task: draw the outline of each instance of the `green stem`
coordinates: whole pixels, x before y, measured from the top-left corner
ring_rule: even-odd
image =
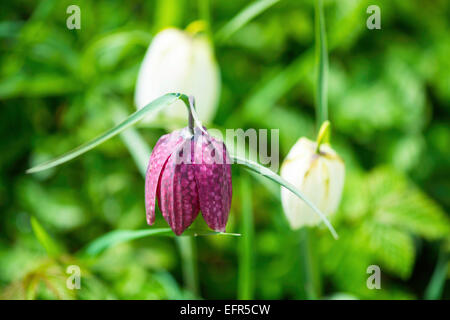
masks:
[[[316,90],[316,95],[315,99],[316,101],[317,115],[316,119],[317,123],[317,128],[320,128],[321,124],[328,119],[327,89],[328,64],[328,60],[326,38],[326,31],[323,10],[323,0],[316,0],[315,11],[315,18],[316,58],[317,75]]]
[[[189,127],[191,131],[193,131],[195,127],[199,128],[202,132],[206,134],[206,131],[205,131],[196,111],[195,104],[195,98],[192,96],[187,96],[182,94],[180,97],[180,101],[181,99],[185,104],[187,108],[189,116]]]
[[[199,297],[198,276],[197,265],[196,263],[197,259],[197,255],[195,241],[193,237],[187,236],[175,236],[177,246],[179,250],[181,256],[182,264],[182,269],[183,277],[186,287],[195,297]]]
[[[148,146],[144,140],[140,135],[137,130],[132,127],[127,130],[120,133],[121,138],[135,162],[141,175],[145,178],[147,167],[147,163],[146,159],[149,159],[150,153],[151,155],[151,150]],[[112,115],[114,120],[116,124],[119,123],[125,118],[127,114],[119,107],[112,107]]]
[[[211,21],[210,14],[210,0],[198,0],[199,16],[201,20],[205,21],[205,22],[207,25],[207,30],[209,31],[211,27],[210,25]]]
[[[311,246],[312,245],[311,236],[309,229],[305,226],[299,230],[300,245],[301,277],[301,283],[303,284],[302,293],[307,299],[312,300],[318,299],[320,295],[319,290],[320,288],[318,274],[315,270],[315,265],[312,253]]]
[[[319,130],[316,152],[320,152],[320,144],[328,139],[329,135],[328,109],[327,100],[327,83],[328,61],[326,39],[326,33],[324,16],[323,11],[323,0],[315,0],[315,38],[316,46],[315,50],[316,58],[317,77],[315,98],[316,102],[316,114],[317,128],[321,128]],[[302,283],[304,283],[304,290],[308,299],[316,299],[320,296],[318,292],[320,287],[318,283],[319,276],[315,271],[314,265],[315,263],[313,255],[311,251],[311,242],[308,227],[303,227],[300,231],[300,237],[302,272]]]
[[[254,267],[254,260],[253,253],[254,247],[253,243],[254,235],[252,202],[252,196],[251,189],[248,177],[242,175],[241,180],[242,213],[241,220],[241,236],[239,246],[239,258],[238,281],[238,299],[245,300],[253,299],[254,283],[253,275],[252,271]]]

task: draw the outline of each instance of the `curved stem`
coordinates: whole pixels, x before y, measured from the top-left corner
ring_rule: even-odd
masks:
[[[199,118],[195,108],[195,100],[193,96],[188,96],[184,94],[180,94],[180,99],[184,102],[188,109],[189,117],[189,126],[191,126],[191,122],[192,120],[195,125],[195,126],[199,128],[203,133],[207,134]],[[191,128],[194,128],[193,124]]]

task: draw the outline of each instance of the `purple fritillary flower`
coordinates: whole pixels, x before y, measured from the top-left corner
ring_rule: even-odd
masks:
[[[181,234],[193,223],[200,210],[208,226],[215,231],[224,232],[231,204],[232,194],[231,163],[224,143],[215,139],[208,134],[196,128],[195,133],[191,134],[188,127],[162,136],[158,141],[151,155],[146,175],[145,192],[146,215],[148,224],[153,225],[155,218],[156,198],[163,217],[177,236]]]

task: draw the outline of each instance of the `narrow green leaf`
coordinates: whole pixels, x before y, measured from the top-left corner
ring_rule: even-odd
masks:
[[[338,235],[334,228],[324,214],[309,200],[304,196],[302,192],[297,189],[297,188],[287,181],[280,176],[269,169],[253,161],[236,156],[232,155],[230,156],[236,164],[239,164],[244,166],[248,169],[262,175],[284,187],[292,192],[306,203],[321,219],[327,227],[335,239],[338,239]]]
[[[95,256],[107,249],[115,245],[129,241],[150,236],[162,236],[175,237],[175,235],[170,228],[148,228],[150,229],[134,230],[115,230],[105,234],[96,239],[86,246],[86,247],[82,252],[88,256]],[[209,231],[187,230],[183,233],[183,236],[200,236],[215,235],[236,236],[240,236],[240,234]]]
[[[163,270],[162,270],[155,272],[152,276],[159,282],[164,289],[167,295],[167,299],[170,300],[180,300],[192,298],[194,297],[188,297],[179,286],[177,282],[173,276],[167,271]]]
[[[31,223],[32,229],[36,237],[39,242],[45,249],[48,255],[52,257],[58,256],[61,252],[61,250],[57,244],[50,236],[38,221],[35,217],[31,217],[30,221]]]
[[[151,150],[142,138],[138,133],[137,129],[131,128],[121,133],[121,137],[124,143],[130,151],[130,153],[135,161],[136,164],[140,164],[138,168],[141,174],[145,175],[147,168],[147,163],[142,162],[141,162],[136,159],[146,159],[148,163],[151,152]]]
[[[117,244],[153,235],[158,235],[165,234],[170,232],[170,228],[154,228],[156,229],[136,230],[118,230],[112,231],[103,235],[96,239],[87,246],[83,251],[89,256],[93,256],[97,255],[108,248],[113,246]]]
[[[224,42],[230,38],[234,33],[244,26],[250,21],[257,16],[281,0],[260,0],[252,3],[245,8],[241,11],[218,31],[216,35],[216,39],[219,43]]]
[[[199,281],[197,259],[197,250],[196,241],[191,237],[175,237],[176,244],[181,257],[182,270],[183,276],[183,280],[185,284],[186,288],[190,292],[195,296],[199,296],[200,291],[199,286]]]
[[[321,124],[328,119],[327,90],[328,63],[328,59],[326,39],[326,33],[324,16],[323,11],[323,0],[316,0],[315,15],[316,49],[315,47],[316,53],[317,79],[316,88],[317,128],[320,128]]]
[[[431,279],[426,289],[424,297],[427,300],[436,300],[441,298],[444,289],[450,257],[449,253],[445,252],[445,250],[441,249],[436,267]]]
[[[134,160],[139,171],[144,178],[146,173],[148,162],[151,152],[151,150],[137,130],[133,128],[129,128],[129,129],[121,133],[120,136],[125,145],[129,151]],[[113,116],[116,123],[120,123],[126,116],[125,112],[118,106],[113,109]]]
[[[169,105],[183,97],[183,95],[179,93],[168,93],[156,99],[148,104],[143,108],[135,112],[116,126],[113,128],[102,134],[90,141],[58,157],[31,168],[26,171],[26,173],[33,173],[45,170],[57,166],[77,157],[115,136],[136,123],[144,117],[147,113],[156,111]]]

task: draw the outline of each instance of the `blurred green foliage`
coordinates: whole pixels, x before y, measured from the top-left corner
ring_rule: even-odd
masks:
[[[92,138],[115,124],[118,109],[125,113],[133,112],[133,91],[140,62],[154,34],[162,28],[171,25],[183,28],[199,17],[199,4],[195,1],[180,0],[136,1],[33,1],[18,1],[1,3],[0,18],[0,294],[2,298],[76,299],[176,299],[193,297],[182,285],[181,260],[172,237],[148,237],[114,246],[95,258],[86,259],[78,253],[88,243],[111,230],[146,228],[144,209],[144,182],[122,139],[116,138],[66,165],[33,175],[25,175],[26,168],[66,151]],[[348,297],[379,299],[423,298],[437,263],[439,251],[446,257],[450,250],[450,226],[448,212],[450,208],[450,64],[449,2],[445,0],[428,1],[376,1],[381,8],[382,30],[366,29],[366,8],[375,1],[331,0],[325,2],[330,64],[329,89],[330,119],[333,125],[333,145],[345,160],[347,172],[344,198],[333,222],[341,238],[335,242],[324,228],[317,228],[311,233],[314,259],[322,296],[331,298]],[[282,0],[238,30],[229,38],[214,44],[221,71],[222,89],[219,110],[213,124],[220,128],[280,128],[281,160],[300,136],[315,137],[314,102],[314,1]],[[254,292],[257,299],[305,298],[300,273],[299,234],[289,230],[281,208],[277,186],[251,177],[251,196],[255,228]],[[239,238],[210,236],[197,238],[201,293],[203,298],[237,298]],[[247,5],[247,1],[214,0],[211,4],[211,23],[213,35]],[[235,168],[234,173],[234,197],[227,232],[240,231],[242,203],[239,180],[248,172]],[[81,290],[67,290],[66,285],[66,267],[73,263],[82,267]],[[382,290],[370,290],[366,288],[367,266],[378,264],[382,271]],[[72,3],[81,7],[81,30],[67,30],[66,9]],[[165,129],[161,127],[138,129],[152,147]],[[442,290],[428,289],[439,294],[435,298],[450,298],[449,286]],[[450,273],[446,276],[431,285],[443,287]],[[167,227],[160,215],[155,225]]]

